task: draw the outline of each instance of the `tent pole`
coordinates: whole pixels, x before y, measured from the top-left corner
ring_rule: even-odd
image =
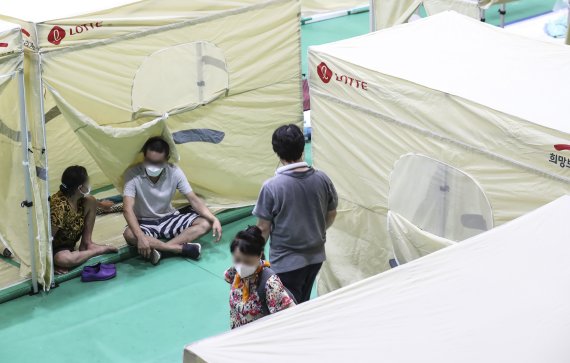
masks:
[[[25,181],[25,195],[26,201],[22,203],[22,207],[26,208],[28,224],[28,236],[30,249],[32,288],[34,294],[38,293],[38,288],[36,262],[35,235],[33,230],[34,222],[31,208],[33,207],[33,198],[31,190],[31,176],[29,166],[29,139],[27,123],[27,117],[25,104],[24,85],[24,73],[23,69],[20,69],[17,74],[18,78],[19,94],[20,121],[21,137],[23,161],[23,165]]]
[[[376,27],[375,10],[374,0],[370,0],[369,10],[370,24],[370,32],[372,32],[376,31]]]
[[[441,224],[440,237],[444,238],[448,238],[446,235],[446,231],[447,219],[446,221],[448,210],[448,194],[450,190],[448,183],[448,171],[447,166],[444,171],[443,185],[440,186],[440,190],[442,193],[442,215]]]
[[[46,177],[44,182],[46,194],[45,199],[46,205],[48,209],[46,214],[48,241],[49,244],[48,249],[49,255],[51,255],[52,242],[51,215],[49,208],[49,173],[48,160],[47,141],[45,123],[44,98],[43,96],[44,90],[43,79],[41,69],[42,57],[41,53],[38,53],[37,71],[37,75],[39,79],[40,99],[41,128],[42,136],[42,153],[45,169]],[[55,279],[53,259],[51,258],[50,285],[54,283]]]
[[[505,23],[506,7],[506,3],[502,3],[504,4],[501,4],[501,8],[499,9],[500,17],[500,27],[503,28],[505,27]]]

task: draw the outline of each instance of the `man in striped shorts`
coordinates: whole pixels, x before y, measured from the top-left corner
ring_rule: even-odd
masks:
[[[144,162],[133,167],[126,172],[123,196],[124,206],[123,213],[128,225],[124,233],[125,240],[131,245],[135,246],[143,257],[148,258],[153,265],[157,265],[161,258],[161,252],[167,252],[198,260],[201,252],[201,244],[193,242],[212,229],[214,238],[219,241],[222,234],[222,230],[220,222],[210,211],[203,202],[193,191],[186,177],[180,168],[175,165],[168,163],[170,152],[169,144],[163,139],[159,137],[153,137],[148,140],[143,147]],[[176,210],[172,205],[172,200],[177,190],[189,200],[190,206],[181,210]]]

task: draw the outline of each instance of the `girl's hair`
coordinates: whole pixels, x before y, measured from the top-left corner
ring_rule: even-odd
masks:
[[[230,246],[230,250],[232,254],[237,249],[242,253],[246,255],[259,256],[263,253],[266,241],[265,240],[260,229],[256,226],[249,226],[246,230],[238,232],[236,236]]]
[[[79,186],[83,185],[88,179],[88,175],[86,169],[81,166],[75,165],[69,167],[63,172],[61,180],[60,191],[66,196],[71,197],[75,193]]]

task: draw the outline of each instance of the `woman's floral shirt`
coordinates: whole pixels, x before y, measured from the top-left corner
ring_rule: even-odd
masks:
[[[233,329],[264,317],[261,300],[257,292],[258,285],[259,273],[254,274],[252,277],[241,280],[236,287],[234,283],[236,275],[236,271],[234,266],[225,272],[225,280],[232,285],[230,293],[230,314],[231,328]],[[266,287],[266,295],[267,305],[270,315],[295,305],[282,283],[277,275],[273,275],[267,280]],[[246,283],[249,286],[247,299],[244,302],[244,289]]]

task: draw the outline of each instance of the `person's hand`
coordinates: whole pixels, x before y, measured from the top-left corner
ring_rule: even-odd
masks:
[[[102,201],[98,201],[98,207],[106,211],[109,211],[115,204],[113,201],[109,200],[100,200]]]
[[[151,252],[150,244],[147,235],[143,235],[137,239],[137,245],[139,254],[145,258],[150,258]]]
[[[213,223],[212,228],[213,237],[215,238],[215,242],[219,242],[221,240],[222,236],[222,227],[220,221],[216,218]]]

